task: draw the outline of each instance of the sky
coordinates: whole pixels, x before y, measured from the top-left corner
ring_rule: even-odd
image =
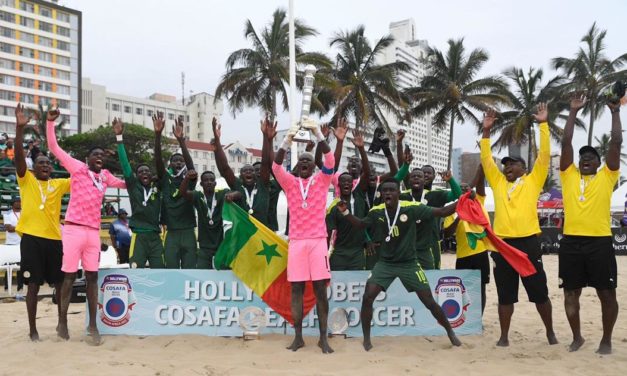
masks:
[[[329,46],[329,40],[335,32],[352,29],[361,24],[365,25],[367,38],[373,41],[389,33],[389,23],[409,18],[415,21],[417,38],[427,40],[430,45],[445,51],[447,39],[463,38],[467,51],[480,47],[488,51],[490,58],[478,76],[498,74],[512,66],[523,68],[534,67],[545,69],[545,82],[557,73],[550,68],[550,60],[556,56],[573,57],[580,45],[580,39],[595,21],[600,28],[607,30],[606,55],[612,59],[627,51],[625,32],[627,28],[627,0],[606,0],[598,2],[575,0],[568,1],[460,0],[437,1],[365,0],[360,1],[294,0],[296,17],[318,30],[319,35],[305,42],[304,49],[336,55]],[[233,1],[155,0],[61,0],[59,4],[83,11],[83,76],[115,93],[144,97],[156,92],[181,96],[181,72],[186,72],[185,96],[202,91],[213,94],[223,73],[228,55],[237,49],[251,47],[244,37],[244,24],[248,18],[258,31],[270,21],[273,11],[279,7],[287,9],[288,0],[237,0]],[[260,146],[261,140],[258,125],[260,114],[258,109],[245,110],[234,118],[226,107],[222,120],[224,141],[229,142],[239,139],[244,145]],[[454,147],[460,147],[465,151],[476,151],[476,130],[469,126],[459,125],[455,130]],[[610,117],[606,114],[595,125],[595,136],[610,130]],[[585,131],[576,131],[574,146],[586,143]],[[287,127],[289,116],[285,113],[279,117],[279,126]]]

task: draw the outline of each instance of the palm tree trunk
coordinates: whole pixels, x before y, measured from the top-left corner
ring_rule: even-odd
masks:
[[[590,108],[590,115],[588,135],[588,143],[587,145],[591,146],[592,142],[593,132],[595,113],[596,107],[596,103],[594,99],[591,99]]]
[[[447,170],[451,170],[452,154],[454,134],[454,121],[455,123],[454,113],[451,113],[450,125],[449,132],[449,146],[448,155]]]
[[[273,91],[272,98],[272,102],[271,106],[270,117],[269,119],[271,124],[274,124],[274,120],[275,120],[277,112],[276,107],[276,91]]]
[[[535,135],[533,129],[533,125],[531,125],[527,128],[528,136],[528,152],[527,165],[530,169],[533,165],[535,157]]]

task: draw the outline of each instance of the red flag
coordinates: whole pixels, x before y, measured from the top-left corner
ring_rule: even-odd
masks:
[[[460,219],[470,223],[482,226],[485,230],[488,238],[503,257],[522,277],[527,277],[536,273],[536,269],[528,258],[527,254],[508,244],[496,235],[493,231],[488,220],[485,216],[481,207],[480,203],[475,200],[470,198],[470,191],[460,196],[456,210]]]

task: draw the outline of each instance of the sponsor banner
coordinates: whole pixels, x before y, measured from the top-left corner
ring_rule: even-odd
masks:
[[[559,253],[560,241],[563,237],[561,228],[553,228],[549,227],[547,228],[541,228],[542,232],[540,235],[541,247],[544,253]],[[612,233],[612,240],[614,249],[616,255],[627,255],[627,229],[615,227],[611,229]]]
[[[239,324],[239,313],[247,307],[259,307],[266,313],[265,327],[260,330],[261,334],[267,333],[292,334],[294,329],[287,323],[229,271],[146,269],[109,269],[99,271],[98,328],[102,334],[117,335],[160,335],[197,334],[213,336],[242,336],[243,330]],[[443,308],[451,324],[459,335],[482,333],[479,271],[460,270],[425,271],[435,299]],[[385,293],[380,294],[374,304],[372,336],[446,335],[444,331],[422,304],[415,293],[408,293],[397,279]],[[365,283],[369,275],[368,271],[333,272],[328,291],[330,314],[345,314],[348,327],[345,332],[348,336],[361,336],[360,310]],[[319,335],[315,308],[303,321],[303,331],[305,335]]]

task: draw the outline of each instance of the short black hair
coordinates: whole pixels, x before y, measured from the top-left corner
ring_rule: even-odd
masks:
[[[393,177],[389,177],[385,179],[380,183],[380,186],[387,183],[393,183],[398,188],[396,189],[400,189],[400,182],[393,178]]]
[[[140,167],[144,167],[144,166],[148,168],[150,171],[150,166],[148,164],[144,163],[141,163],[137,165],[135,169],[135,171],[136,175]]]
[[[202,181],[203,176],[206,175],[213,175],[215,178],[215,173],[212,171],[206,171],[202,172],[202,173],[200,177]]]
[[[256,162],[252,164],[253,167],[257,165],[261,165],[262,163],[259,161]]]
[[[88,149],[87,156],[91,155],[93,151],[99,149],[105,152],[105,148],[101,146],[97,145],[96,146],[92,146],[89,150]]]
[[[183,157],[184,156],[180,153],[176,152],[177,153],[174,153],[170,156],[169,161],[170,162],[172,162],[172,160],[175,156],[179,156]]]
[[[345,172],[341,173],[338,177],[338,182],[340,178],[345,175],[350,177],[352,181],[353,178],[351,174],[347,172]]]

